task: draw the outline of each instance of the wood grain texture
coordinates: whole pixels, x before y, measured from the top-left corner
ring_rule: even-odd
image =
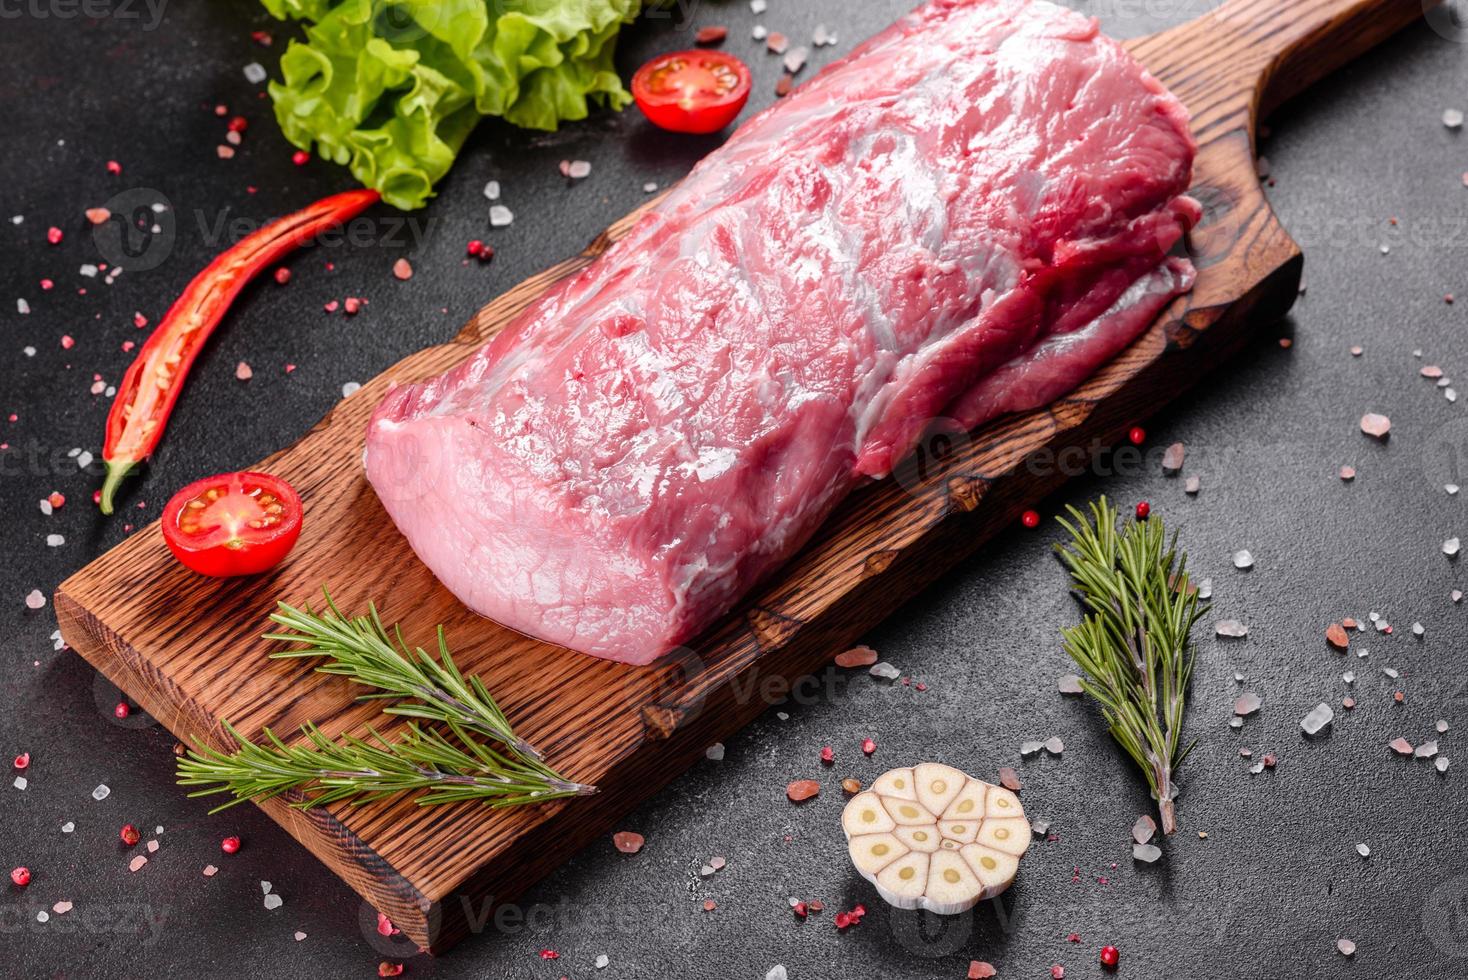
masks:
[[[783,573],[697,642],[647,669],[607,663],[540,643],[472,615],[438,584],[395,531],[362,475],[360,460],[367,417],[391,383],[417,380],[456,365],[552,283],[584,267],[630,227],[636,213],[613,226],[582,254],[522,284],[485,307],[452,343],[417,352],[341,403],[297,445],[259,464],[296,485],[309,509],[301,541],[290,560],[270,575],[246,580],[202,582],[171,560],[154,523],[62,583],[55,601],[66,641],[178,736],[226,747],[221,718],[250,733],[268,725],[284,733],[311,719],[331,733],[384,722],[378,707],[353,700],[362,692],[297,660],[271,661],[260,633],[276,600],[313,602],[324,583],[348,612],[377,600],[383,616],[425,643],[441,622],[463,669],[481,675],[514,724],[567,775],[602,788],[599,797],[496,812],[473,805],[422,809],[409,800],[299,811],[278,800],[263,804],[269,814],[421,946],[442,951],[484,921],[484,899],[510,900],[692,764],[706,746],[730,734],[1010,522],[1024,506],[1064,480],[1064,467],[1044,463],[1047,454],[1113,443],[1245,342],[1250,329],[1285,314],[1297,293],[1302,257],[1263,199],[1253,167],[1255,117],[1422,15],[1422,0],[1236,0],[1185,26],[1128,45],[1191,108],[1200,149],[1194,192],[1207,209],[1188,246],[1200,273],[1195,291],[1175,302],[1146,334],[1078,390],[1047,409],[1001,419],[850,497]]]

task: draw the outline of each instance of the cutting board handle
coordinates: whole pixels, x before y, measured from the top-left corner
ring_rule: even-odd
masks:
[[[1129,45],[1193,109],[1213,104],[1222,96],[1241,97],[1249,124],[1420,18],[1441,0],[1228,0],[1197,19]]]
[[[1233,25],[1234,35],[1249,43],[1256,43],[1270,58],[1259,90],[1261,116],[1383,42],[1439,5],[1439,0],[1244,0],[1228,0],[1214,15]]]

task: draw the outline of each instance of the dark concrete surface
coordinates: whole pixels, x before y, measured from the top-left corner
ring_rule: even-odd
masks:
[[[630,858],[603,842],[573,855],[505,918],[443,958],[411,958],[406,977],[762,978],[777,963],[793,978],[962,978],[971,958],[993,961],[1002,977],[1098,977],[1097,949],[1116,943],[1126,977],[1460,977],[1468,974],[1468,863],[1460,840],[1468,798],[1460,772],[1392,756],[1388,740],[1440,738],[1443,755],[1459,756],[1467,724],[1464,608],[1449,600],[1462,572],[1440,552],[1444,538],[1468,532],[1463,499],[1444,492],[1468,460],[1466,410],[1417,375],[1424,363],[1468,373],[1463,306],[1444,303],[1445,292],[1468,294],[1468,146],[1440,121],[1444,108],[1468,108],[1468,65],[1452,31],[1419,25],[1281,111],[1266,142],[1279,214],[1306,246],[1308,290],[1293,316],[1148,424],[1150,447],[1183,439],[1204,491],[1191,499],[1153,463],[1080,476],[1044,512],[1106,492],[1129,504],[1144,497],[1180,531],[1197,575],[1214,580],[1214,613],[1248,623],[1248,639],[1223,642],[1201,627],[1189,729],[1199,742],[1182,775],[1181,830],[1155,867],[1133,866],[1127,830],[1150,801],[1088,704],[1056,694],[1054,678],[1068,670],[1056,633],[1077,616],[1050,548],[1056,529],[1010,532],[868,638],[927,691],[857,679],[767,714],[624,821],[648,846]],[[0,4],[0,435],[0,754],[31,753],[25,791],[0,781],[0,866],[29,865],[33,882],[0,896],[0,972],[21,977],[374,977],[378,961],[410,953],[376,934],[372,911],[272,822],[248,805],[214,817],[173,784],[172,736],[147,718],[114,719],[115,692],[72,652],[52,650],[53,611],[23,605],[156,514],[186,480],[251,463],[297,438],[338,400],[344,383],[365,380],[411,351],[448,338],[488,298],[577,249],[644,198],[643,182],[671,183],[717,142],[658,134],[632,110],[539,136],[488,123],[477,132],[434,203],[397,229],[382,208],[367,246],[316,248],[292,260],[293,282],[252,286],[199,362],[155,463],[125,490],[121,517],[103,521],[88,501],[98,479],[66,454],[76,447],[98,455],[108,398],[90,393],[94,374],[113,384],[127,364],[135,310],[154,322],[210,253],[220,218],[265,219],[351,185],[346,173],[320,162],[297,168],[245,63],[273,65],[291,29],[269,21],[256,3],[167,3],[155,30],[146,6],[113,0],[92,20],[60,0]],[[989,777],[1000,764],[1019,767],[1029,814],[1053,821],[1003,902],[944,923],[888,911],[845,861],[836,781],[931,757]],[[752,61],[758,104],[770,101],[779,68],[748,36],[757,18],[801,41],[822,21],[841,41],[812,55],[823,64],[897,16],[908,0],[773,0],[759,19],[744,2],[702,3],[692,21],[730,25],[729,48]],[[77,273],[100,256],[81,209],[168,200],[177,238],[155,267],[106,283]],[[1137,34],[1205,12],[1208,0],[1077,0],[1119,35]],[[673,16],[625,32],[622,69],[690,40]],[[1377,611],[1396,628],[1356,639],[1370,657],[1330,653],[1321,637],[1326,623]],[[1340,710],[1330,735],[1306,741],[1297,723],[1317,701],[1340,705],[1343,670],[1357,672],[1355,711]],[[165,828],[147,867],[130,874],[118,827]],[[219,160],[220,102],[252,123],[236,158]],[[499,178],[516,223],[491,232],[481,185]],[[1236,733],[1226,724],[1241,688],[1262,694],[1263,710]],[[822,797],[798,809],[783,799],[786,782],[821,777]],[[1377,444],[1356,429],[1366,410],[1393,417],[1391,441]],[[1022,740],[1062,735],[1064,757],[1019,758]],[[465,241],[489,239],[500,253],[488,268],[460,262]],[[870,911],[862,925],[838,935],[831,913],[862,901]],[[371,302],[356,318],[322,313],[322,303],[354,294]],[[592,161],[591,178],[568,187],[556,167],[566,157]],[[1239,747],[1278,754],[1277,768],[1252,776]],[[826,913],[796,922],[788,897],[824,900]],[[54,489],[69,499],[51,518],[36,503]],[[75,908],[40,924],[35,913],[65,898]],[[261,879],[286,900],[275,912],[262,908]],[[405,255],[418,273],[402,284],[388,270]],[[1258,559],[1247,574],[1229,564],[1240,547]],[[701,864],[725,855],[728,868],[700,879]],[[221,855],[218,840],[241,834],[241,853]],[[1353,961],[1334,950],[1341,936],[1359,944]],[[277,35],[268,51],[249,38],[260,27]],[[233,379],[240,359],[255,370],[247,385]],[[67,231],[60,247],[44,242],[51,224]],[[826,743],[839,759],[828,771],[817,760]]]

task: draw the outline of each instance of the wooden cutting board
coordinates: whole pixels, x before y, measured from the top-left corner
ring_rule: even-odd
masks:
[[[998,420],[894,479],[858,490],[783,573],[684,655],[641,669],[608,663],[536,642],[472,615],[438,584],[395,531],[362,475],[361,457],[367,417],[390,384],[441,373],[461,360],[554,282],[585,267],[633,224],[633,213],[600,236],[583,254],[523,283],[483,309],[452,343],[411,355],[343,402],[297,444],[257,466],[290,480],[307,502],[305,532],[289,561],[269,576],[209,582],[184,571],[167,553],[155,522],[62,583],[55,602],[65,640],[180,738],[227,747],[222,717],[249,734],[268,726],[285,733],[312,719],[330,733],[385,723],[378,707],[353,700],[363,690],[312,672],[308,662],[267,660],[271,645],[258,639],[277,600],[315,602],[324,583],[346,612],[361,612],[371,600],[415,642],[427,644],[441,622],[462,668],[483,678],[512,721],[564,774],[602,788],[597,797],[496,812],[473,804],[421,809],[411,799],[300,811],[279,800],[263,804],[269,814],[422,947],[442,951],[484,921],[484,896],[509,901],[691,765],[707,746],[746,725],[800,676],[810,674],[1064,480],[1063,467],[1029,464],[1068,447],[1110,445],[1244,343],[1251,330],[1283,316],[1297,295],[1303,257],[1267,206],[1255,171],[1254,130],[1260,115],[1418,18],[1433,0],[1230,0],[1193,23],[1127,44],[1190,108],[1200,149],[1193,192],[1207,209],[1189,244],[1199,281],[1139,340],[1076,392],[1047,409]]]

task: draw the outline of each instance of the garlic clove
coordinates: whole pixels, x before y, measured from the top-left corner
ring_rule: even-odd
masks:
[[[950,803],[964,787],[968,780],[962,772],[942,764],[926,763],[913,768],[913,778],[918,802],[932,814],[942,814]]]
[[[912,769],[894,769],[885,773],[874,782],[870,788],[874,792],[882,796],[898,799],[917,800],[917,796],[914,790],[913,773]]]
[[[972,908],[984,893],[986,889],[960,854],[952,850],[941,850],[931,856],[925,896],[929,910],[941,915],[956,914]]]
[[[895,828],[894,835],[911,850],[931,853],[938,849],[941,837],[933,828],[925,826],[913,827],[906,826]]]
[[[893,862],[910,852],[909,848],[891,833],[881,833],[862,836],[851,839],[849,850],[854,864],[863,875],[875,875]]]
[[[945,820],[938,823],[938,831],[945,840],[955,842],[959,845],[973,843],[976,839],[980,829],[981,821],[976,819],[970,820]]]
[[[847,804],[842,817],[843,829],[850,838],[859,835],[891,832],[897,825],[883,805],[879,797],[873,792],[865,792],[853,797]]]
[[[930,860],[930,855],[920,852],[911,852],[886,867],[875,877],[879,892],[885,901],[900,908],[909,909],[917,908],[926,890]]]
[[[1023,808],[1016,794],[1004,787],[991,785],[986,798],[986,818],[1022,816]]]
[[[961,849],[960,854],[983,886],[985,897],[994,897],[1007,889],[1014,878],[1018,868],[1018,857],[977,844],[970,844]]]
[[[897,824],[905,826],[931,826],[936,822],[935,817],[916,801],[885,799],[883,803],[891,817]]]
[[[945,820],[980,820],[986,815],[986,796],[990,790],[1001,789],[977,779],[972,779],[967,782],[942,813],[941,818]]]
[[[1019,857],[1024,854],[1030,844],[1031,834],[1028,822],[1022,817],[1014,818],[990,818],[985,820],[976,838],[976,843]]]

